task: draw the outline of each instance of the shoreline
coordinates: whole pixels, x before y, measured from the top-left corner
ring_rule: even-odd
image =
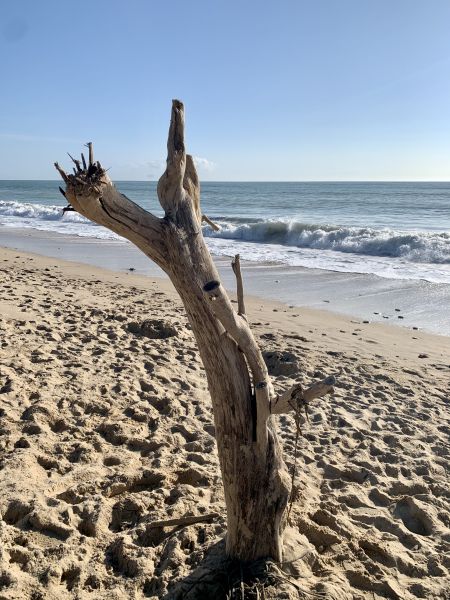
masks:
[[[400,363],[404,360],[418,359],[418,364],[431,361],[450,366],[450,337],[423,330],[412,330],[406,327],[393,326],[385,322],[370,322],[330,310],[329,304],[318,308],[290,305],[276,299],[264,298],[247,293],[244,298],[252,311],[268,326],[292,327],[296,335],[307,336],[309,345],[321,347],[325,340],[332,351],[338,351],[343,343],[358,355],[373,358],[383,358],[377,349],[378,345],[385,346],[389,349],[391,359]],[[148,275],[129,271],[125,272],[85,263],[37,254],[0,246],[0,268],[15,262],[31,265],[39,270],[58,271],[66,276],[83,280],[97,280],[112,284],[116,283],[144,291],[158,289],[174,302],[179,303],[179,297],[168,277],[158,269],[164,277],[157,274]],[[27,312],[25,307],[6,310],[6,302],[0,299],[0,307],[6,316],[13,318],[24,318]],[[232,302],[236,302],[236,294],[226,286]],[[142,307],[145,312],[151,312],[152,306]],[[426,360],[418,358],[419,354],[426,354]]]
[[[397,326],[414,331],[421,330],[450,337],[450,285],[417,280],[389,279],[362,273],[347,273],[300,267],[293,267],[277,263],[259,263],[242,260],[245,290],[247,294],[272,301],[277,301],[300,308],[324,309],[331,312],[352,317],[373,323],[381,323]],[[96,266],[121,273],[128,271],[149,277],[167,278],[166,274],[149,259],[127,241],[100,240],[31,229],[18,229],[1,227],[0,232],[0,247],[11,248],[44,256],[59,258],[73,262]],[[214,256],[222,280],[227,290],[234,290],[235,282],[230,263],[230,257]]]

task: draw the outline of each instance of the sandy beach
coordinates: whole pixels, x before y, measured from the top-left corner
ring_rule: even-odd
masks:
[[[181,304],[168,280],[106,270],[3,248],[0,252],[0,373],[1,443],[0,498],[1,530],[0,599],[207,598],[207,571],[223,550],[225,511],[206,378]],[[288,523],[301,559],[290,565],[291,580],[273,587],[271,598],[317,597],[337,599],[410,598],[450,598],[450,516],[449,447],[450,338],[304,308],[249,297],[248,314],[279,390],[298,380],[309,383],[331,372],[339,374],[335,395],[316,401],[310,408],[310,421],[302,422],[294,500]],[[288,466],[293,467],[295,419],[283,415],[278,422]],[[201,517],[198,523],[161,527],[160,520]]]

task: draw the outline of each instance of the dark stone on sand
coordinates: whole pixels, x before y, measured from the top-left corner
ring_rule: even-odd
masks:
[[[283,375],[286,376],[293,375],[299,371],[299,364],[297,358],[293,353],[285,351],[263,351],[263,357],[268,369],[269,374],[275,376]]]
[[[260,335],[261,339],[263,339],[274,340],[276,337],[276,335],[272,333],[268,332]]]
[[[127,327],[128,331],[136,335],[147,337],[151,339],[164,339],[178,335],[177,329],[170,323],[160,319],[151,319],[141,322],[143,323],[132,322],[128,323]]]
[[[422,353],[418,355],[418,358],[425,359],[423,358],[428,358],[428,355],[424,353]]]
[[[29,441],[26,438],[22,437],[16,441],[14,445],[15,448],[29,448],[31,445]]]

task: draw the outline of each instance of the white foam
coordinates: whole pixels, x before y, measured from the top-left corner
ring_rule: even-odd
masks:
[[[90,237],[100,239],[120,239],[117,235],[107,229],[96,224],[74,211],[68,211],[64,212],[61,206],[26,203],[11,201],[0,201],[0,224],[5,226],[21,228],[31,228],[39,230],[50,231],[70,235],[74,235],[82,237]]]
[[[358,254],[373,256],[401,258],[408,261],[415,262],[450,264],[450,234],[446,232],[398,231],[387,229],[379,229],[308,224],[292,220],[269,220],[247,223],[236,223],[218,219],[222,229],[218,232],[205,227],[205,235],[209,237],[283,245],[300,248],[309,248],[319,250],[331,250],[335,252]]]
[[[245,220],[241,218],[231,219],[216,218],[222,229],[217,233],[207,226],[203,230],[213,254],[230,256],[240,252],[243,259],[259,262],[279,262],[288,265],[356,273],[369,273],[388,278],[401,279],[422,279],[433,282],[450,283],[450,234],[446,232],[412,231],[398,231],[394,230],[307,224],[296,220]],[[0,224],[4,226],[35,229],[103,240],[122,240],[119,236],[71,211],[63,213],[61,206],[9,201],[0,201]]]
[[[324,250],[308,248],[295,248],[274,244],[262,244],[207,237],[207,243],[212,253],[219,256],[232,256],[238,252],[242,259],[257,262],[277,262],[291,266],[296,266],[342,272],[371,274],[390,279],[403,279],[424,280],[436,283],[450,283],[450,264],[440,264],[417,263],[394,257],[387,257],[367,256],[354,253],[341,253],[330,250]]]

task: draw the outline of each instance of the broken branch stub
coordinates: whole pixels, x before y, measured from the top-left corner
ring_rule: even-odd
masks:
[[[237,291],[238,310],[238,314],[247,320],[244,299],[243,282],[240,263],[240,255],[237,253],[232,261],[232,269],[236,277]]]
[[[300,406],[306,405],[314,399],[319,398],[334,392],[334,386],[336,383],[336,378],[333,375],[313,384],[304,390],[301,384],[296,384],[292,387],[276,397],[271,406],[271,414],[286,414],[293,411],[296,412]]]

